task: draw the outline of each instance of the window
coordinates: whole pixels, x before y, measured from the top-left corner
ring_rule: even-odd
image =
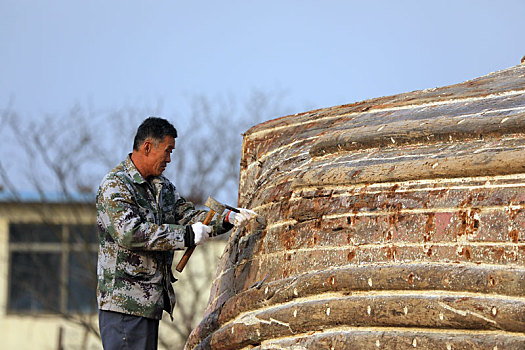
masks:
[[[9,228],[9,271],[8,312],[23,313],[90,313],[96,311],[96,275],[97,241],[96,227],[92,225],[73,225],[10,223]]]

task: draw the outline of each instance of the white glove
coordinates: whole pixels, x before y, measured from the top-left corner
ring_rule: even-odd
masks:
[[[257,213],[251,210],[242,208],[237,209],[241,212],[237,213],[230,211],[227,217],[228,222],[232,224],[237,227],[242,227],[247,224],[249,220],[253,217],[257,216]]]
[[[210,234],[212,230],[212,228],[203,224],[202,222],[198,222],[196,223],[191,225],[192,229],[194,233],[194,241],[195,245],[198,245],[203,243],[210,238]]]

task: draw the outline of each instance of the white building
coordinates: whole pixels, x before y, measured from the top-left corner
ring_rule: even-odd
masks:
[[[3,201],[0,206],[0,336],[2,349],[102,349],[98,333],[98,316],[96,304],[96,278],[97,236],[95,222],[95,208],[93,202],[59,203]],[[210,286],[215,270],[216,262],[225,245],[225,241],[215,240],[197,248],[182,275],[174,271],[179,281],[174,285],[178,299],[178,305],[174,313],[174,323],[165,315],[160,329],[160,347],[179,348],[191,330],[199,321],[208,298]]]

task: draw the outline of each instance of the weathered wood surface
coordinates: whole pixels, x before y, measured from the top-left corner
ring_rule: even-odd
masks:
[[[185,347],[203,349],[281,348],[310,349],[525,349],[525,69],[522,65],[457,85],[381,98],[276,119],[251,128],[244,136],[239,205],[253,209],[265,217],[232,234],[219,266],[205,317],[189,338]]]

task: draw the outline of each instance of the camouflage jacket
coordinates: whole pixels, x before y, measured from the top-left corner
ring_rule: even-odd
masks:
[[[190,224],[204,220],[206,212],[195,209],[194,205],[181,197],[172,183],[165,176],[156,177],[148,181],[144,179],[129,157],[106,175],[99,186],[96,201],[99,246],[97,272],[98,277],[97,298],[99,309],[146,317],[160,320],[164,309],[172,315],[175,304],[175,295],[172,284],[175,280],[171,272],[173,257],[173,250],[181,249],[193,245],[194,237]],[[217,215],[212,224],[212,235],[221,234],[232,228],[230,224],[223,224],[223,215]]]

